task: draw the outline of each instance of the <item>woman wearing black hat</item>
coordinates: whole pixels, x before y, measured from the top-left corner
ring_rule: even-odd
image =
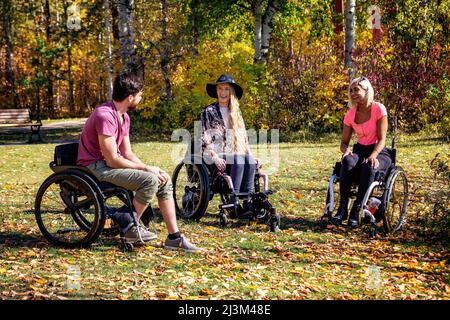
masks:
[[[212,158],[215,164],[220,171],[225,171],[227,164],[230,166],[230,175],[232,179],[235,192],[249,192],[253,191],[254,183],[254,179],[256,168],[260,166],[259,160],[253,157],[250,150],[244,122],[242,116],[239,105],[239,100],[243,94],[243,90],[235,81],[231,75],[223,73],[215,83],[208,83],[206,89],[209,96],[217,99],[216,102],[205,107],[201,114],[202,130],[202,147],[203,155]],[[249,199],[244,199],[243,212],[250,210],[251,206]]]

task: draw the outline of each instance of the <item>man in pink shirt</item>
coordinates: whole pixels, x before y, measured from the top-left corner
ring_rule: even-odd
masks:
[[[160,168],[146,165],[132,152],[129,135],[130,121],[127,111],[136,109],[142,97],[143,91],[143,81],[134,74],[121,73],[115,78],[113,90],[113,101],[107,102],[96,108],[86,122],[81,135],[79,144],[77,164],[88,167],[100,181],[105,181],[136,192],[133,202],[138,222],[148,205],[152,197],[157,196],[160,210],[169,233],[163,246],[168,249],[182,249],[189,252],[196,252],[201,250],[191,243],[180,233],[177,225],[172,185],[170,176]],[[127,240],[135,243],[139,238],[137,227],[132,224],[131,212],[123,212],[119,210],[111,214],[111,218],[117,222],[124,233]],[[148,241],[156,239],[156,235],[139,225],[142,241]]]

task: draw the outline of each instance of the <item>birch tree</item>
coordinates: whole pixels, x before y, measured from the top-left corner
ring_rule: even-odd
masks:
[[[262,20],[261,33],[261,57],[259,61],[265,63],[267,62],[270,44],[270,40],[272,32],[274,25],[275,14],[279,11],[279,5],[278,0],[269,0],[265,13]],[[256,20],[255,23],[256,25]]]
[[[118,3],[119,25],[119,34],[120,48],[122,60],[122,70],[136,73],[139,77],[143,78],[143,67],[142,60],[138,56],[136,50],[135,44],[134,21],[134,0],[119,0]]]
[[[356,17],[355,13],[356,7],[356,0],[347,0],[346,13],[346,18],[345,41],[345,66],[350,68],[350,78],[352,77],[353,71],[353,66],[351,60],[351,52],[354,46],[355,33]]]
[[[112,100],[113,82],[112,78],[113,78],[112,52],[111,43],[111,30],[110,21],[109,2],[108,0],[104,0],[104,8],[105,30],[105,35],[107,46],[107,59],[108,63],[107,67],[108,79],[108,100]]]
[[[66,32],[67,44],[68,71],[69,93],[69,109],[71,114],[75,113],[74,91],[74,82],[72,72],[72,44],[70,31],[68,27],[68,7],[67,0],[63,0],[64,12],[64,27]]]

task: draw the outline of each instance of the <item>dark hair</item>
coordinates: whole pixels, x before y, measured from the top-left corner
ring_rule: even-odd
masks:
[[[122,101],[130,95],[135,95],[141,91],[142,91],[144,86],[143,82],[136,74],[132,73],[121,73],[116,76],[114,81],[112,98],[116,101]]]

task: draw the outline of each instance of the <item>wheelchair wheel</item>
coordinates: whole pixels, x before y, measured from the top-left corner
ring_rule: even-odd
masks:
[[[89,183],[92,188],[96,191],[98,195],[103,194],[104,198],[104,202],[105,214],[106,212],[106,204],[109,198],[104,194],[100,192],[101,188],[93,178],[84,172],[80,170],[68,169],[66,173],[75,175],[79,176],[84,180]],[[111,220],[112,219],[107,219],[106,213],[105,215],[106,219],[102,229],[102,234],[108,237],[114,237],[120,234],[118,225]],[[92,228],[90,219],[84,215],[84,210],[77,210],[73,213],[74,215],[74,219],[80,227],[87,231],[88,231]],[[121,195],[117,195],[117,197],[123,204],[127,204],[126,198]]]
[[[175,168],[172,179],[175,204],[177,214],[182,218],[199,220],[205,213],[207,209],[209,198],[209,183],[208,174],[204,166],[200,164],[189,164],[182,162]]]
[[[336,209],[337,211],[338,204],[340,197],[339,188],[339,184],[337,181],[338,177],[334,175],[330,177],[330,178],[327,189],[326,204],[326,206],[324,212],[324,216],[326,216],[330,219],[328,220],[331,221],[332,214]]]
[[[70,248],[77,247],[86,247],[96,240],[102,231],[105,221],[104,206],[103,202],[99,198],[100,190],[94,187],[80,175],[64,172],[62,173],[56,173],[47,178],[41,186],[38,191],[35,202],[35,216],[39,229],[47,240],[52,244]]]
[[[319,228],[324,229],[332,220],[332,216],[337,210],[339,206],[340,196],[340,192],[339,177],[337,174],[333,173],[329,180],[327,188],[326,204],[324,210],[324,215],[320,218],[319,223]],[[349,212],[353,204],[354,198],[350,197],[348,201],[348,210]],[[346,218],[342,220],[344,220],[348,217],[344,217]]]
[[[280,231],[280,215],[277,213],[275,208],[272,208],[271,211],[268,222],[268,224],[270,232],[276,232]]]
[[[383,203],[384,212],[383,217],[383,224],[384,230],[388,233],[393,233],[400,230],[405,221],[408,204],[408,183],[406,175],[404,171],[401,167],[395,167],[389,176],[386,183],[386,191],[384,192]]]

